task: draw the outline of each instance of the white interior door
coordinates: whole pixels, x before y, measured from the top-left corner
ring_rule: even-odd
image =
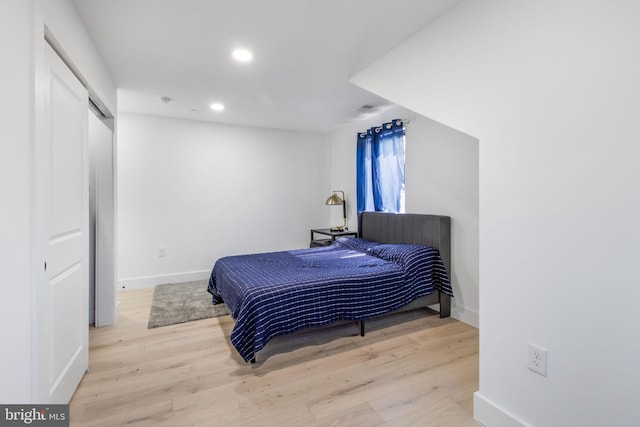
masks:
[[[45,262],[45,278],[37,284],[36,334],[38,338],[34,344],[36,352],[38,403],[68,403],[88,367],[88,291],[89,285],[88,262],[89,243],[88,222],[88,92],[48,44],[45,48],[45,72],[43,78],[43,131],[38,143],[38,173],[36,197],[42,201],[35,205],[42,209],[42,227],[36,238],[47,240],[44,250]]]

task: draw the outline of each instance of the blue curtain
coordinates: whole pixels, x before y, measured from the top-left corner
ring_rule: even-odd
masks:
[[[402,120],[396,120],[358,134],[357,141],[357,211],[368,211],[401,212],[404,194],[404,166],[405,162],[404,141],[404,128]]]

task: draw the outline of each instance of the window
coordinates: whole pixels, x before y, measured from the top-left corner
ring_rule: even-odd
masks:
[[[357,205],[358,211],[375,211],[404,213],[405,167],[405,140],[404,123],[400,120],[395,120],[378,127],[372,128],[357,135]]]

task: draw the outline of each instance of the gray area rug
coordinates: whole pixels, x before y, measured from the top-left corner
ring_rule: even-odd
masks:
[[[202,319],[226,315],[231,314],[225,304],[212,305],[211,295],[207,291],[207,281],[203,280],[173,284],[167,284],[159,285],[155,287],[148,325],[148,328],[152,328]]]

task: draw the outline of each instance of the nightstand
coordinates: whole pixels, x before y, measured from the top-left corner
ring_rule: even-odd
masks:
[[[351,231],[333,231],[328,228],[323,229],[310,229],[310,247],[326,246],[331,244],[336,238],[343,237],[357,237],[357,232]],[[316,238],[315,233],[327,237]]]

